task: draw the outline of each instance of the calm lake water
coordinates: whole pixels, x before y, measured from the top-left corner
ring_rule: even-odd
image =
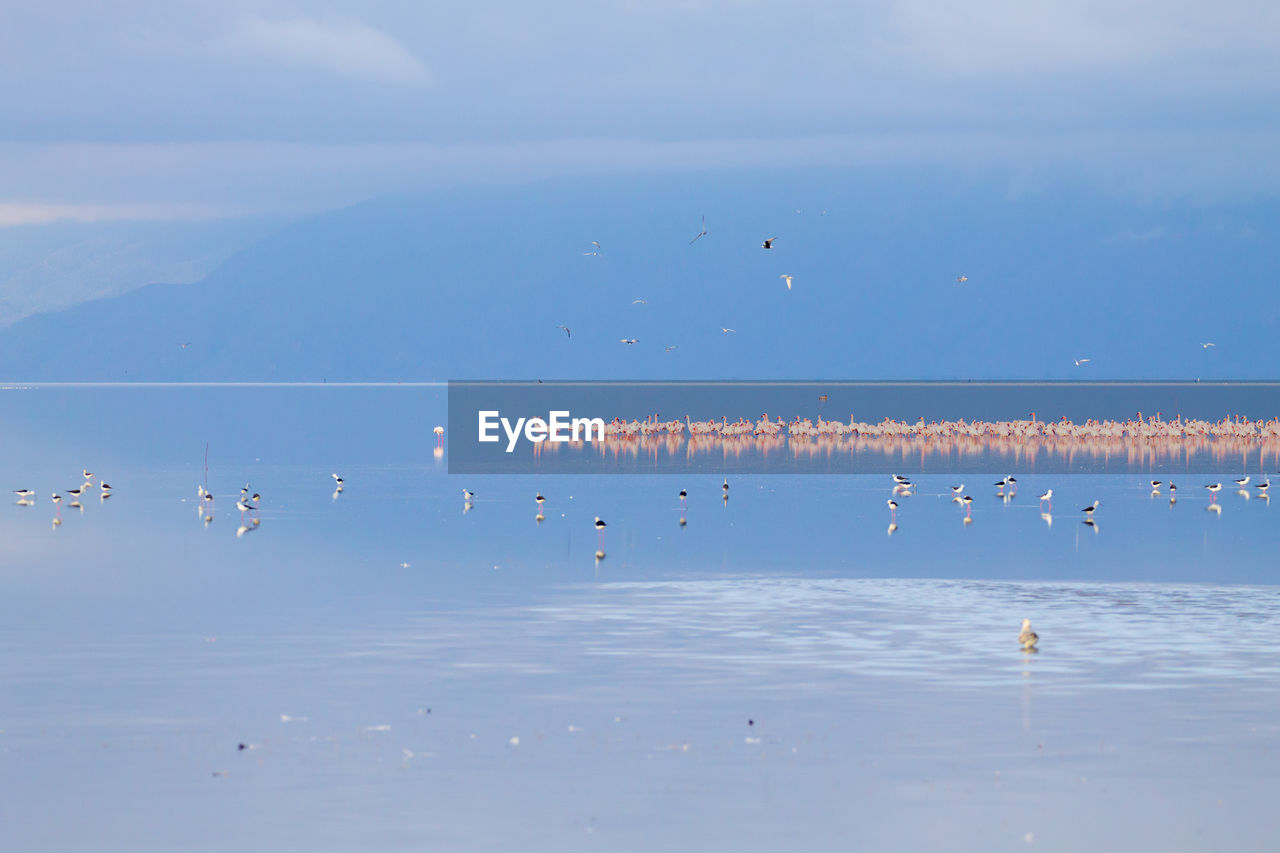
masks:
[[[1242,472],[1181,481],[1176,504],[1137,475],[1019,475],[1018,496],[998,498],[990,472],[969,476],[970,516],[951,500],[952,479],[919,474],[919,494],[902,497],[891,534],[886,476],[733,475],[727,503],[718,476],[448,476],[430,428],[446,421],[442,388],[41,388],[0,392],[4,489],[36,488],[35,506],[3,506],[0,535],[0,846],[7,850],[610,850],[1084,849],[1265,850],[1274,847],[1280,724],[1280,587],[1276,587],[1280,506],[1224,488],[1213,509],[1201,484]],[[80,485],[86,467],[114,486],[55,512],[48,494]],[[262,494],[260,522],[243,521],[233,504],[244,484]],[[1022,654],[1015,638],[1025,616],[1042,636],[1039,654]],[[195,494],[205,480],[206,445],[213,521]],[[1052,486],[1056,500],[1047,520],[1035,497]],[[1101,499],[1093,528],[1078,510]]]

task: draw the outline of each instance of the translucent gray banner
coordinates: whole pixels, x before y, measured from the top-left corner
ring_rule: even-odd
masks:
[[[553,382],[454,381],[449,383],[449,472],[471,474],[652,473],[996,473],[1036,471],[1048,473],[1164,473],[1267,472],[1280,466],[1280,382],[1047,382]]]

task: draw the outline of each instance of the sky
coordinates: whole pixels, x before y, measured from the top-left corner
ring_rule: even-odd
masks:
[[[1280,168],[1271,155],[1280,141],[1280,9],[1259,0],[1236,0],[1211,6],[1186,0],[1049,0],[1035,4],[998,0],[952,5],[905,0],[771,4],[747,0],[513,3],[124,2],[7,3],[0,33],[0,115],[0,227],[68,221],[168,221],[316,212],[393,192],[565,176],[790,166],[936,168],[999,174],[1014,193],[1061,181],[1086,183],[1108,193],[1160,200],[1270,196],[1280,189]]]

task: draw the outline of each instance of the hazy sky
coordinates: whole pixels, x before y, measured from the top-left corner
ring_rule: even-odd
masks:
[[[316,210],[384,193],[458,182],[517,180],[550,175],[768,165],[916,165],[1000,174],[1016,189],[1041,182],[1085,180],[1109,191],[1153,197],[1272,195],[1280,188],[1280,92],[1280,7],[1257,0],[1232,0],[1211,6],[1188,0],[979,0],[961,5],[902,0],[770,3],[736,0],[569,3],[266,2],[9,3],[0,15],[0,116],[0,226],[59,220],[186,218]]]

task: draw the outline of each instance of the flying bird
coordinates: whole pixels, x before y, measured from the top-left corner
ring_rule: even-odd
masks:
[[[638,343],[638,339],[630,338],[632,339],[620,339],[620,342],[624,344],[631,345]]]
[[[1216,347],[1216,343],[1210,342],[1202,342],[1201,345],[1203,349],[1207,349],[1211,347]]]
[[[595,247],[595,251],[584,252],[583,255],[586,256],[601,256],[600,248],[601,250],[601,244],[597,241],[591,241],[591,244]]]
[[[670,352],[679,347],[676,345],[670,345],[668,346],[664,346],[664,352]]]
[[[785,282],[788,290],[792,290],[792,283],[793,277],[787,274],[783,274],[780,276]]]
[[[702,216],[701,223],[702,221],[700,232],[690,241],[690,245],[696,242],[703,237],[708,235],[708,232],[705,226],[705,216]]]
[[[631,305],[642,304],[647,304],[646,300],[641,298],[637,298],[632,301]]]
[[[566,326],[562,325],[557,325],[557,328],[565,331],[568,338],[571,338],[571,333],[570,329]]]
[[[1074,360],[1075,365],[1078,367],[1086,363],[1091,362],[1092,358],[1082,358]]]
[[[727,333],[735,333],[736,331],[737,330],[731,328],[721,327],[722,332]]]
[[[962,275],[957,277],[956,281],[961,284],[966,283],[968,279],[967,275]]]
[[[774,237],[765,240],[762,244],[762,248],[767,249],[773,249],[773,243],[778,238]]]

